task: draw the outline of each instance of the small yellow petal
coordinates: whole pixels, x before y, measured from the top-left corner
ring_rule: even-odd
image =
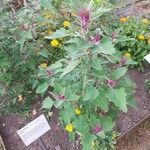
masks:
[[[92,145],[94,148],[96,145],[96,144],[93,140]]]
[[[131,59],[132,55],[128,52],[126,52],[122,55],[126,58],[129,59]]]
[[[65,130],[70,133],[73,131],[73,127],[72,124],[68,124],[67,126],[66,124]]]
[[[122,19],[121,17],[119,21],[122,23],[124,23],[128,21],[128,18],[126,17],[122,17]]]
[[[53,39],[50,43],[52,47],[57,47],[59,44],[59,42],[55,39]]]
[[[42,63],[38,66],[42,68],[47,68],[47,63]]]
[[[139,40],[143,41],[145,39],[144,35],[139,35],[138,38]]]
[[[112,135],[112,139],[115,140],[116,140],[117,134],[117,133],[113,131]]]
[[[81,113],[81,110],[78,108],[75,109],[75,114],[78,115],[82,114]]]
[[[149,23],[148,19],[144,18],[146,19],[142,19],[141,21],[142,23],[147,24]]]
[[[63,25],[65,28],[70,26],[70,25],[69,21],[64,21]]]

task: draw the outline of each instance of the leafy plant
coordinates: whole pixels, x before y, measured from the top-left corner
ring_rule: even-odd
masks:
[[[150,94],[150,79],[148,79],[145,81],[146,87],[146,88],[149,92]]]
[[[42,108],[50,110],[53,106],[61,110],[60,113],[60,120],[71,139],[75,139],[80,141],[83,150],[95,149],[99,150],[112,149],[116,149],[114,147],[116,135],[113,130],[118,112],[122,111],[127,113],[127,106],[136,106],[132,96],[133,86],[131,80],[124,76],[127,72],[127,65],[129,65],[131,61],[123,58],[120,53],[115,50],[113,39],[107,35],[99,26],[99,22],[97,22],[102,15],[106,13],[109,9],[101,7],[100,8],[96,5],[92,1],[88,4],[81,1],[75,2],[71,0],[66,0],[61,3],[64,8],[68,8],[67,12],[76,14],[71,17],[70,25],[68,29],[61,28],[56,30],[53,34],[45,37],[46,39],[55,40],[60,38],[65,39],[62,46],[66,52],[65,58],[59,60],[45,68],[39,68],[38,76],[40,81],[37,85],[36,93],[43,95],[45,98]],[[45,93],[47,93],[48,97],[45,97]]]
[[[46,12],[47,10],[42,7],[46,4],[42,1],[40,3],[36,1],[33,1],[28,3],[24,3],[24,6],[17,11],[5,4],[2,10],[0,15],[2,20],[0,24],[1,25],[0,34],[1,34],[0,41],[0,45],[1,49],[0,54],[0,82],[1,106],[0,104],[1,110],[1,114],[8,113],[14,113],[18,112],[21,113],[25,112],[26,113],[32,103],[35,96],[35,92],[33,89],[36,82],[36,72],[38,67],[43,68],[59,59],[64,56],[64,51],[61,47],[61,38],[59,44],[54,46],[51,41],[44,38],[45,36],[50,34],[54,30],[58,28],[53,22],[53,18],[57,23],[58,18],[52,14]],[[53,23],[53,30],[50,31],[50,27]],[[62,25],[63,27],[63,22],[60,22]],[[50,17],[49,19],[49,15],[53,15]]]
[[[114,24],[117,29],[118,27],[120,31],[118,35],[115,35],[119,37],[117,38],[124,39],[130,39],[128,40],[121,40],[116,46],[117,50],[118,48],[126,58],[131,59],[131,58],[138,63],[130,66],[133,67],[138,67],[138,69],[143,71],[144,60],[144,56],[145,56],[150,53],[150,44],[149,25],[149,20],[145,18],[144,19],[132,17],[123,17],[121,18],[120,18],[119,22]]]

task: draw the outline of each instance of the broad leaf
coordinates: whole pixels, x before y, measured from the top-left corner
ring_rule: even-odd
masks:
[[[83,146],[83,150],[90,150],[92,147],[92,143],[98,138],[96,136],[89,133],[87,133],[83,135],[81,142],[82,146]]]
[[[116,106],[120,108],[120,110],[124,111],[126,114],[127,110],[127,106],[126,97],[125,89],[123,88],[119,88],[121,89],[111,89],[109,92],[108,97],[109,101],[112,101]]]
[[[63,28],[62,28],[58,30],[55,31],[57,32],[55,32],[51,35],[44,37],[47,39],[56,39],[66,37],[70,35],[70,32],[67,30]]]
[[[118,79],[126,74],[128,69],[126,68],[128,67],[122,67],[120,68],[119,68],[113,71],[112,74],[113,79],[118,80]]]
[[[108,104],[109,104],[107,99],[102,97],[98,97],[96,100],[96,102],[95,102],[97,106],[101,108],[104,112],[107,112],[108,110]]]
[[[90,86],[87,87],[85,91],[85,93],[83,97],[83,101],[87,101],[90,100],[90,101],[94,100],[98,97],[99,93],[99,91],[94,87],[90,85]]]
[[[73,60],[75,61],[70,61],[66,68],[65,67],[64,71],[60,77],[62,77],[67,74],[71,72],[79,63],[79,61],[77,60]]]
[[[74,110],[72,106],[71,105],[67,105],[61,112],[61,119],[67,124],[71,122],[71,121],[75,116]]]
[[[84,134],[88,132],[89,132],[90,129],[88,123],[88,118],[85,116],[82,115],[77,118],[76,119],[74,123],[75,128],[79,133]]]
[[[116,52],[114,47],[111,41],[109,40],[111,39],[104,37],[106,38],[103,38],[99,44],[100,45],[95,46],[93,49],[94,52],[96,53],[100,53],[112,55],[113,54]]]
[[[103,129],[103,130],[108,131],[109,131],[113,128],[115,124],[112,120],[111,117],[107,116],[103,117],[101,117],[100,120],[101,125]]]
[[[38,54],[38,55],[42,56],[46,58],[48,58],[48,51],[45,49],[41,50]]]
[[[52,99],[49,97],[47,97],[47,99],[46,97],[42,103],[42,108],[49,109],[51,109],[54,103]]]
[[[36,93],[40,94],[45,92],[49,86],[50,85],[46,82],[42,84],[37,88]]]

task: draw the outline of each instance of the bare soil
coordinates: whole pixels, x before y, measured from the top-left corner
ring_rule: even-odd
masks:
[[[23,117],[12,115],[8,116],[0,117],[0,132],[2,136],[7,150],[40,150],[42,149],[38,141],[33,142],[32,144],[27,147],[24,144],[21,140],[17,133],[16,133],[18,129],[22,128],[24,126],[32,120],[39,116],[41,113],[42,115],[42,111],[38,110],[39,107],[40,109],[39,105],[35,104],[37,105],[33,106],[32,111],[35,109],[36,109],[38,113],[35,115],[32,114],[34,113],[30,113],[29,117]],[[73,142],[69,141],[68,138],[67,133],[63,130],[58,121],[58,110],[54,109],[53,112],[54,113],[52,117],[50,119],[48,118],[51,129],[51,130],[46,133],[46,134],[42,136],[42,140],[46,145],[48,149],[49,150],[76,150],[78,149]]]
[[[136,106],[137,104],[136,108],[129,108],[127,114],[121,113],[119,114],[118,119],[117,127],[119,132],[122,133],[126,132],[127,130],[137,123],[148,114],[150,113],[150,94],[146,91],[145,87],[145,83],[144,83],[146,79],[150,78],[150,67],[148,68],[146,68],[144,73],[135,71],[136,70],[130,70],[128,73],[131,79],[135,82],[136,86],[135,92]]]
[[[116,148],[118,150],[150,150],[150,116],[148,119],[137,128],[128,134],[122,139],[118,141]]]

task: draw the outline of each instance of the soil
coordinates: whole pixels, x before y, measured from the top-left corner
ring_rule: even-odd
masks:
[[[118,141],[116,148],[118,150],[150,150],[150,116],[144,123],[140,124],[140,126],[131,132],[127,134],[124,138]]]
[[[119,9],[116,10],[116,14],[120,16],[128,16],[132,15],[137,16],[144,16],[148,18],[150,18],[150,0],[123,0],[119,0],[123,2],[121,3],[126,5],[124,6],[126,7]],[[134,3],[135,4],[131,5],[131,1],[133,4],[133,1],[135,2]],[[119,7],[121,6],[120,4]]]
[[[2,136],[7,150],[40,150],[42,149],[38,141],[33,142],[32,144],[27,147],[24,144],[21,140],[17,133],[16,134],[17,130],[18,130],[24,126],[32,120],[39,116],[42,112],[41,110],[37,110],[37,108],[39,108],[39,106],[35,105],[34,107],[33,105],[32,112],[35,108],[37,111],[38,113],[35,115],[32,114],[34,113],[30,113],[29,117],[21,117],[13,115],[9,116],[0,117],[0,132]],[[67,134],[62,128],[58,122],[58,110],[54,109],[53,111],[53,115],[50,119],[49,122],[51,129],[51,130],[46,133],[46,134],[42,136],[42,141],[44,141],[44,144],[45,142],[48,149],[49,150],[78,150],[77,146],[72,142],[68,140],[68,138]]]
[[[128,112],[127,114],[121,113],[119,114],[118,119],[117,127],[119,132],[122,133],[126,132],[127,130],[137,123],[149,113],[150,113],[150,94],[146,91],[145,86],[145,85],[144,81],[149,78],[150,78],[150,67],[148,68],[146,68],[144,73],[133,70],[130,70],[128,73],[131,79],[135,82],[136,86],[135,92],[136,106],[137,104],[136,108],[129,108]]]
[[[58,116],[59,110],[55,109],[56,108],[52,109],[53,115],[50,117],[40,109],[41,107],[41,101],[39,98],[34,105],[32,105],[31,111],[30,111],[28,116],[27,117],[12,115],[0,117],[0,134],[1,134],[4,141],[5,147],[6,145],[6,150],[42,150],[42,149],[39,142],[37,140],[27,147],[24,144],[21,140],[17,133],[18,130],[23,127],[30,122],[39,116],[44,113],[46,118],[48,121],[51,128],[51,130],[49,131],[41,137],[41,140],[46,144],[47,150],[78,150],[78,145],[77,145],[73,142],[70,141],[67,134],[63,129],[59,123]]]

